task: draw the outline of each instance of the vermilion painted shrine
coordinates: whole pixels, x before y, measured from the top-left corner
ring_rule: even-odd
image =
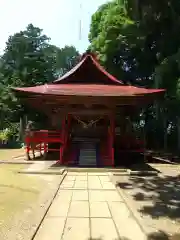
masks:
[[[58,157],[57,162],[64,165],[97,166],[113,166],[124,157],[123,153],[132,152],[143,152],[143,144],[137,141],[135,137],[131,135],[131,131],[126,130],[129,125],[126,116],[133,111],[140,109],[143,106],[151,103],[158,98],[162,98],[164,94],[164,90],[156,89],[147,89],[126,85],[121,81],[117,79],[106,71],[99,63],[95,55],[91,53],[85,53],[78,64],[70,71],[52,83],[33,87],[17,88],[14,89],[16,96],[22,100],[25,105],[30,106],[40,112],[44,112],[50,121],[48,130],[35,131],[31,136],[26,138],[27,148],[28,152],[33,144],[40,143],[41,149],[43,142],[45,152],[54,151],[58,151]],[[115,157],[118,153],[122,153],[115,163]]]

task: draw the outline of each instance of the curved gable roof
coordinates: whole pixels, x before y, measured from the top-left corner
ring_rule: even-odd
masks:
[[[53,82],[53,84],[69,84],[67,83],[76,84],[76,83],[83,84],[96,84],[115,85],[123,85],[123,82],[119,80],[109,73],[102,67],[94,54],[90,53],[84,53],[80,61],[77,65],[64,75]]]

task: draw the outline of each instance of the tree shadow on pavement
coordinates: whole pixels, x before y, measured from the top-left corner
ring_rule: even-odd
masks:
[[[162,231],[160,232],[158,232],[152,233],[147,236],[147,240],[180,240],[180,234],[176,234],[172,236],[168,236],[167,234]],[[113,239],[116,240],[137,240],[135,239],[130,239],[125,237],[121,237],[117,239]],[[87,239],[90,240],[103,240],[103,238],[89,238],[91,239]]]
[[[166,217],[172,219],[170,220],[175,220],[180,221],[180,176],[146,176],[142,177],[138,176],[130,176],[128,181],[124,182],[116,180],[116,185],[122,189],[132,191],[130,190],[136,189],[136,192],[131,195],[135,201],[140,201],[142,206],[139,210],[142,214],[151,216],[152,218],[156,218],[158,219],[162,217]]]
[[[148,236],[147,240],[180,240],[180,234],[176,234],[172,236],[168,236],[166,233],[162,232],[157,232],[159,233],[153,233]]]

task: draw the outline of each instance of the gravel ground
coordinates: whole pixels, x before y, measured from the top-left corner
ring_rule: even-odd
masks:
[[[39,177],[43,179],[44,181],[44,186],[40,195],[37,201],[31,205],[22,213],[14,216],[14,217],[6,227],[0,230],[0,239],[3,240],[29,240],[31,239],[33,235],[35,230],[39,224],[50,203],[53,198],[55,193],[59,186],[62,176],[58,176],[50,175],[52,176],[39,175],[37,176],[31,175],[31,177]]]
[[[174,166],[169,164],[165,165],[157,164],[151,164],[151,168],[152,167],[162,172],[157,176],[114,176],[113,178],[117,185],[120,187],[128,201],[130,201],[133,209],[139,213],[143,225],[150,229],[154,229],[154,232],[158,231],[162,231],[167,234],[172,235],[180,233],[180,189],[179,166]]]

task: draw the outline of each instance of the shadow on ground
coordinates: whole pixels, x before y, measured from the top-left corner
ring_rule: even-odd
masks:
[[[149,172],[148,171],[152,172],[153,171],[157,173],[160,173],[160,171],[155,168],[147,163],[145,162],[137,164],[131,164],[129,167],[130,170],[133,171],[141,171],[141,172],[145,171]]]
[[[148,235],[150,236],[147,236],[147,240],[180,240],[180,234],[176,234],[172,236],[168,236],[166,233],[162,232],[157,232],[159,233],[152,233]],[[121,237],[117,239],[113,239],[116,240],[136,240],[134,239],[129,239],[125,237]],[[91,239],[87,239],[90,240],[103,240],[103,238],[89,238]]]
[[[147,206],[147,204],[141,207],[139,211],[143,214],[149,215],[153,218],[167,217],[171,219],[180,221],[180,176],[166,176],[162,177],[158,176],[147,176],[145,177],[133,176],[129,178],[128,182],[118,182],[117,180],[117,185],[122,189],[138,189],[138,192],[133,195],[134,200],[138,201],[144,202],[150,202],[151,204]]]

